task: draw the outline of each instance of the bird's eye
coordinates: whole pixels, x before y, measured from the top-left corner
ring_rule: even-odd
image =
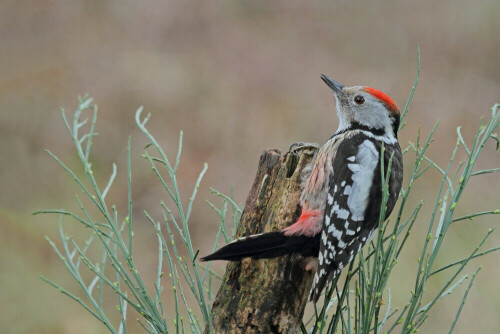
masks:
[[[359,105],[360,105],[364,103],[365,101],[365,100],[362,96],[358,95],[356,97],[355,95],[354,102]]]

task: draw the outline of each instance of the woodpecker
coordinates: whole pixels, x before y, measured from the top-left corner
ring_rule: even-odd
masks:
[[[302,213],[296,222],[280,231],[252,235],[235,240],[212,254],[202,258],[203,261],[218,260],[238,261],[247,257],[255,259],[272,258],[288,254],[298,254],[305,258],[305,270],[316,270],[310,299],[316,303],[324,287],[348,264],[366,243],[370,241],[378,227],[382,198],[381,159],[386,169],[392,156],[392,161],[388,186],[389,193],[384,220],[388,218],[394,207],[401,189],[403,174],[403,164],[402,155],[397,136],[400,120],[400,113],[394,101],[384,93],[371,87],[361,86],[346,87],[322,73],[321,78],[332,89],[336,103],[336,109],[339,125],[333,136],[320,148],[312,162],[305,172],[302,184],[301,203]]]

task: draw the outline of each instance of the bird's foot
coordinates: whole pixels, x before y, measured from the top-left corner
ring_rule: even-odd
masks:
[[[313,143],[295,142],[297,143],[293,143],[290,147],[288,153],[292,153],[297,154],[300,153],[298,152],[303,150],[316,151],[318,148],[319,150],[319,145],[317,143]]]
[[[285,155],[285,159],[289,154],[293,154],[296,156],[300,156],[301,151],[304,151],[304,153],[309,154],[315,154],[319,148],[319,145],[316,143],[312,143],[296,142],[291,145],[288,151]]]

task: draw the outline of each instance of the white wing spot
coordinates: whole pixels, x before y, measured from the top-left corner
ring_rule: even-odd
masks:
[[[339,230],[335,228],[336,227],[332,225],[333,229],[332,228],[331,234],[335,239],[340,240],[342,236],[342,231]],[[328,232],[330,232],[331,229],[329,228]]]
[[[360,165],[358,164],[348,164],[348,168],[354,173],[358,172],[360,169]],[[353,178],[354,180],[354,176],[353,174]]]
[[[328,228],[328,233],[331,234],[336,233],[337,229],[336,230],[335,224],[331,224]]]
[[[349,210],[344,209],[340,208],[337,202],[335,202],[331,209],[331,211],[330,215],[336,214],[338,218],[342,219],[344,220],[348,218],[350,213]]]
[[[346,183],[346,181],[342,181],[341,186],[344,187]]]
[[[352,215],[352,220],[356,221],[360,221],[364,219],[364,214],[366,207],[370,190],[372,184],[374,171],[379,160],[379,155],[372,141],[366,139],[359,147],[358,152],[356,156],[360,164],[348,164],[349,169],[353,172],[352,178],[354,182],[353,181],[352,189],[347,202]]]
[[[330,219],[331,219],[329,215],[325,216],[325,226],[329,226],[330,224]]]
[[[375,229],[374,229],[369,233],[368,237],[368,241],[370,241],[373,237],[375,233]]]
[[[342,194],[346,195],[350,195],[352,190],[352,187],[349,185],[347,185],[344,190],[344,193]]]
[[[346,159],[349,161],[354,162],[355,160],[355,156],[352,156]]]

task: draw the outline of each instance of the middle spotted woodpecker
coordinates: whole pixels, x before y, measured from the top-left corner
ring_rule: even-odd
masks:
[[[403,175],[402,153],[397,139],[400,117],[398,108],[392,99],[381,91],[365,86],[345,87],[336,81],[325,75],[320,75],[324,82],[333,90],[339,124],[338,130],[319,150],[304,177],[301,198],[302,213],[294,224],[280,231],[253,235],[237,239],[212,254],[202,258],[203,261],[218,260],[238,261],[247,257],[255,259],[268,258],[295,253],[307,258],[304,265],[307,270],[316,270],[314,285],[311,292],[311,300],[316,302],[325,286],[344,268],[373,236],[378,226],[382,199],[381,154],[386,168],[392,156],[392,162],[388,184],[389,196],[386,206],[385,219],[390,215],[396,203],[401,187]]]

